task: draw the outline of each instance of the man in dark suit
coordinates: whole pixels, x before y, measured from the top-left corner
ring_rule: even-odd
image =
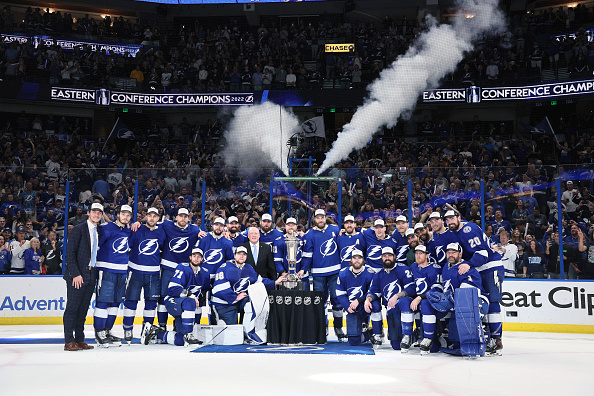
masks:
[[[67,300],[63,319],[65,343],[64,351],[76,351],[94,348],[84,342],[84,326],[89,305],[94,291],[97,278],[97,272],[95,268],[99,237],[97,231],[97,227],[103,215],[103,206],[98,203],[93,203],[88,214],[88,220],[74,227],[69,233],[66,251],[66,267],[63,277],[66,281],[67,291]]]
[[[268,245],[259,241],[260,237],[260,231],[255,227],[250,227],[248,230],[248,240],[249,241],[239,246],[245,246],[247,250],[247,258],[246,263],[252,265],[258,274],[263,278],[267,278],[272,280],[276,280],[277,276],[274,261],[274,257],[272,252],[272,248]]]

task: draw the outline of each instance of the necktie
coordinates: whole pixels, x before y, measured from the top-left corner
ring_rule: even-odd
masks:
[[[97,253],[98,243],[97,226],[93,227],[93,233],[92,248],[90,266],[95,268],[96,264],[96,259]]]
[[[258,255],[257,246],[255,245],[254,244],[252,248],[253,250],[254,263],[257,264],[258,259]]]

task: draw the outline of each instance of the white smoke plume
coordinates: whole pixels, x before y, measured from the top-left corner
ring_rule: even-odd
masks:
[[[432,17],[428,17],[429,29],[420,35],[413,46],[380,74],[379,78],[368,87],[369,96],[361,107],[357,109],[350,122],[343,127],[321,167],[318,174],[344,159],[354,150],[362,148],[384,126],[391,128],[396,124],[399,116],[414,109],[419,95],[426,89],[437,88],[441,79],[448,74],[454,72],[459,62],[463,59],[465,51],[470,51],[473,47],[472,42],[486,33],[496,33],[505,26],[504,16],[497,6],[499,0],[459,0],[457,4],[459,11],[451,25],[438,25]]]
[[[225,164],[239,168],[242,172],[253,173],[249,171],[274,166],[282,171],[285,175],[288,175],[287,155],[288,151],[287,142],[292,135],[300,129],[300,123],[297,117],[291,112],[280,106],[270,102],[266,102],[258,105],[240,107],[233,113],[233,117],[224,134],[227,144],[222,153]]]

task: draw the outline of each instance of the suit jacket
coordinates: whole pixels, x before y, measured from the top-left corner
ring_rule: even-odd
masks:
[[[254,267],[256,271],[262,278],[266,278],[276,280],[277,278],[276,270],[274,262],[274,258],[271,247],[265,243],[259,242],[258,259],[257,263],[254,262],[254,258],[251,249],[251,245],[249,241],[239,246],[244,246],[248,250],[246,262]]]
[[[95,277],[95,271],[88,268],[90,263],[92,250],[91,242],[87,223],[86,221],[74,227],[68,234],[68,238],[66,250],[66,259],[65,263],[66,267],[63,277],[65,280],[69,281],[82,274],[84,283],[91,282]]]

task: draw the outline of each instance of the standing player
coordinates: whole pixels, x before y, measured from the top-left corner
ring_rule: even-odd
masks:
[[[165,331],[161,326],[147,325],[143,328],[141,343],[146,345],[157,342],[185,346],[193,345],[201,343],[193,336],[193,329],[196,318],[201,316],[201,306],[200,301],[204,300],[203,296],[210,287],[210,275],[207,269],[202,267],[203,259],[203,251],[194,247],[189,258],[189,264],[183,263],[178,265],[168,285],[167,295],[164,299],[168,311],[174,318],[176,331]]]
[[[320,291],[324,292],[324,301],[326,302],[329,296],[332,307],[332,311],[334,322],[334,329],[338,338],[344,338],[342,313],[342,309],[336,295],[336,284],[340,267],[340,258],[336,241],[340,231],[337,225],[328,225],[326,222],[326,212],[322,209],[317,209],[314,214],[314,226],[305,235],[305,243],[302,255],[302,269],[305,271],[311,271],[313,278],[313,287],[314,291]]]
[[[144,304],[143,321],[144,325],[153,323],[161,290],[160,275],[160,256],[166,237],[162,227],[157,224],[160,216],[157,208],[149,208],[146,217],[146,224],[140,226],[137,231],[132,233],[129,240],[130,248],[130,253],[128,266],[130,271],[128,277],[124,306],[124,315],[123,324],[125,341],[131,344],[133,337],[133,327],[136,310],[142,289],[144,293]]]
[[[357,249],[363,251],[365,251],[364,239],[362,233],[356,231],[356,225],[354,217],[351,215],[347,215],[344,220],[344,231],[337,238],[337,245],[340,252],[341,268],[348,268],[351,264],[351,255],[353,250]]]
[[[205,235],[199,238],[197,247],[204,252],[204,260],[203,267],[206,268],[213,278],[219,266],[225,262],[233,259],[233,242],[223,236],[225,221],[221,216],[214,219],[211,232],[207,233],[201,232],[200,235]]]
[[[429,253],[429,262],[436,263],[442,267],[447,264],[446,249],[447,245],[459,241],[454,233],[444,226],[444,222],[439,212],[433,212],[429,217],[429,224],[431,225],[432,235],[427,245]]]
[[[272,248],[274,241],[279,238],[283,237],[282,231],[275,229],[272,220],[272,216],[268,213],[264,213],[261,218],[260,227],[260,237],[259,241],[267,244]]]
[[[437,290],[442,291],[441,278],[442,269],[438,264],[429,264],[427,248],[422,245],[415,246],[415,263],[411,264],[411,269],[415,283],[416,293],[417,297],[413,299],[410,306],[412,311],[420,311],[422,318],[422,322],[423,338],[420,344],[421,355],[429,354],[432,346],[432,340],[435,335],[437,312],[430,304],[426,297],[425,293],[431,290]]]
[[[292,235],[299,239],[296,255],[296,267],[297,275],[302,281],[304,290],[310,290],[308,277],[308,273],[302,269],[302,255],[304,239],[303,236],[298,234],[297,229],[297,219],[291,217],[286,220],[286,235]],[[273,250],[276,270],[279,275],[284,275],[288,273],[288,260],[285,236],[284,236],[274,241]]]
[[[382,261],[382,249],[385,247],[391,247],[394,252],[397,248],[397,244],[395,240],[386,234],[386,227],[383,219],[375,219],[373,229],[369,228],[362,232],[365,241],[366,251],[366,265],[371,268],[374,273],[378,272],[383,268]]]
[[[370,337],[369,333],[367,329],[369,321],[369,314],[365,312],[363,303],[367,294],[374,275],[374,272],[368,267],[366,267],[362,251],[355,248],[352,252],[350,267],[342,269],[339,273],[337,284],[337,297],[341,304],[346,309],[347,335],[349,344],[354,346],[359,345],[363,342],[369,341]]]
[[[129,259],[128,255],[130,231],[129,224],[132,214],[132,208],[128,205],[124,205],[116,209],[117,217],[115,222],[110,222],[100,225],[98,230],[99,238],[96,267],[98,271],[96,304],[94,314],[94,322],[95,336],[98,346],[107,347],[113,342],[121,342],[121,338],[115,336],[111,333],[118,311],[119,306],[124,300]]]
[[[405,233],[408,228],[408,221],[406,217],[402,215],[396,216],[396,230],[394,230],[391,236],[396,243],[397,247],[395,258],[396,262],[400,264],[406,264],[406,254],[409,248],[407,240]]]
[[[234,216],[230,216],[227,220],[228,224],[227,226],[229,235],[229,239],[233,242],[233,251],[239,246],[244,243],[248,241],[247,236],[243,233],[241,233],[241,225],[239,222],[238,218]]]
[[[382,257],[383,269],[375,274],[365,301],[365,310],[368,314],[372,312],[372,302],[381,298],[383,305],[387,307],[388,337],[393,348],[396,350],[400,349],[404,353],[408,352],[412,341],[411,338],[413,330],[413,317],[410,306],[415,289],[413,277],[409,268],[405,264],[396,264],[393,249],[389,247],[382,248]],[[402,331],[403,336],[399,337]]]
[[[486,321],[489,325],[490,336],[486,352],[491,355],[501,355],[502,345],[502,318],[500,304],[502,299],[501,290],[501,282],[503,282],[505,270],[500,260],[496,258],[493,251],[488,244],[487,238],[478,225],[470,222],[462,222],[459,212],[450,210],[444,216],[450,230],[455,233],[462,248],[462,257],[464,261],[459,267],[460,274],[464,274],[472,267],[478,271],[482,280],[482,285],[489,300],[489,310]]]

